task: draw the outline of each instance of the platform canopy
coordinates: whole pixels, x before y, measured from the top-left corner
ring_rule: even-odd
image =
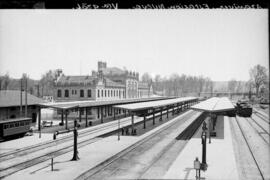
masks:
[[[112,107],[116,108],[123,109],[131,111],[136,111],[152,109],[158,108],[171,105],[176,104],[182,103],[190,101],[196,100],[199,98],[193,97],[185,97],[181,98],[177,98],[173,99],[163,100],[148,102],[137,103],[121,105],[116,105]]]
[[[226,97],[220,97],[222,98],[217,97],[213,97],[198,104],[191,106],[191,109],[196,110],[214,113],[217,112],[223,112],[228,111],[236,109],[235,108],[231,101]]]
[[[90,107],[94,107],[111,105],[122,104],[133,103],[151,101],[162,100],[167,99],[171,99],[175,97],[150,97],[152,98],[147,98],[129,99],[113,100],[93,101],[95,100],[83,101],[77,101],[63,102],[59,102],[45,103],[39,104],[43,107],[53,108],[58,109],[63,109],[63,110],[79,108]]]

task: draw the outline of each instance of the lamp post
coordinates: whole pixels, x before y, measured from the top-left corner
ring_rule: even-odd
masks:
[[[206,155],[206,146],[207,136],[206,131],[207,129],[206,124],[207,123],[203,122],[202,133],[201,137],[202,141],[202,159],[201,168],[203,171],[207,170]]]
[[[74,145],[73,158],[70,160],[75,161],[79,160],[78,154],[77,141],[78,134],[77,129],[77,120],[75,120],[74,123],[74,131],[73,129],[74,137]]]

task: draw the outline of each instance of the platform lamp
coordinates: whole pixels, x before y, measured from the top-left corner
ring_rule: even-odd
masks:
[[[201,167],[200,167],[203,171],[207,170],[206,155],[206,146],[207,142],[206,144],[207,139],[207,135],[206,131],[207,129],[205,121],[203,123],[202,131],[203,129],[201,137],[202,141],[202,160]]]
[[[74,142],[73,155],[73,159],[72,157],[71,161],[76,161],[80,159],[78,156],[78,152],[77,141],[78,134],[77,129],[77,120],[75,120],[74,123],[74,131],[73,129],[74,137]]]

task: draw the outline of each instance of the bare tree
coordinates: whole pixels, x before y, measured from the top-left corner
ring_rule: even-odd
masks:
[[[51,95],[51,96],[53,95],[53,91],[55,83],[55,82],[57,78],[62,72],[62,71],[58,69],[56,70],[50,70],[44,74],[42,76],[41,81],[40,79],[39,83],[41,87],[41,96],[47,95]]]
[[[11,80],[8,73],[6,73],[2,78],[1,86],[2,86],[4,90],[8,90],[8,86],[9,86]]]
[[[252,85],[255,87],[256,93],[257,98],[259,94],[259,91],[260,87],[266,83],[267,81],[267,69],[264,67],[260,65],[256,65],[255,67],[251,68],[249,74],[250,72],[250,79],[252,83]]]
[[[152,82],[152,78],[150,74],[146,73],[144,73],[141,78],[143,82],[151,83]]]
[[[234,93],[236,91],[237,81],[234,79],[233,79],[229,81],[228,84],[228,90],[230,93]]]

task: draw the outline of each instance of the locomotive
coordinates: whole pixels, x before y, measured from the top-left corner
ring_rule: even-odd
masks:
[[[245,117],[251,117],[252,113],[252,106],[246,101],[238,101],[236,104],[236,113],[238,116]]]

